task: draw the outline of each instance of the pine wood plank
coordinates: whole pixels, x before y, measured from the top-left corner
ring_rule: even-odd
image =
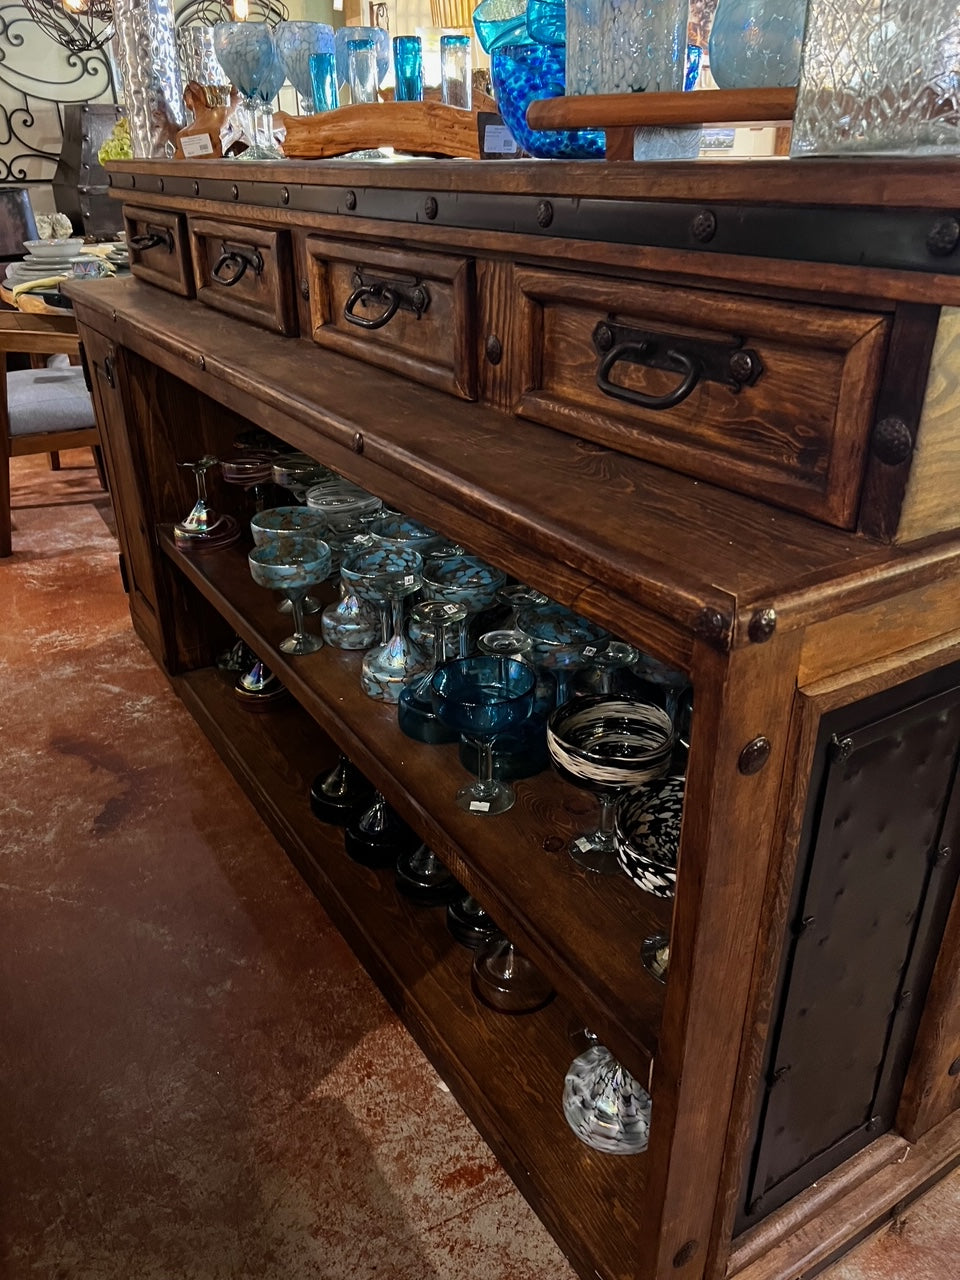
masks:
[[[796,88],[754,88],[743,90],[717,90],[699,93],[669,92],[617,94],[573,95],[531,102],[527,115],[528,125],[534,129],[567,129],[694,125],[698,124],[763,125],[793,120],[796,101]]]

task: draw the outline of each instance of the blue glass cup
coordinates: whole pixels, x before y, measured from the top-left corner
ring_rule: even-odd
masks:
[[[423,80],[422,43],[419,36],[399,36],[394,38],[393,43],[395,74],[395,101],[423,101]]]
[[[316,112],[336,109],[339,105],[335,54],[331,52],[321,52],[310,56],[309,61],[310,73],[313,90],[313,101]]]

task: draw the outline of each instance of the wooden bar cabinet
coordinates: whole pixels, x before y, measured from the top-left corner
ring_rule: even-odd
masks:
[[[114,495],[133,624],[267,822],[579,1272],[609,1280],[794,1280],[814,1273],[960,1162],[960,589],[960,167],[953,163],[795,162],[638,165],[444,162],[130,162],[111,165],[112,194],[123,201],[136,279],[72,285]],[[357,655],[333,650],[287,659],[276,649],[287,625],[246,570],[246,544],[190,556],[170,536],[194,498],[180,461],[226,455],[251,425],[273,433],[690,677],[694,707],[676,897],[664,902],[624,878],[591,877],[556,850],[584,818],[585,798],[548,773],[521,782],[513,811],[488,822],[458,811],[450,798],[464,775],[454,747],[422,747],[399,734],[392,710],[360,693]],[[557,999],[538,1013],[510,1019],[476,1003],[469,987],[469,955],[446,934],[441,913],[411,907],[386,875],[358,868],[308,809],[309,781],[339,748],[352,758],[556,987]],[[559,1100],[575,1027],[587,1025],[653,1093],[651,1141],[644,1155],[615,1158],[582,1146],[565,1124]],[[213,657],[234,632],[270,662],[294,697],[286,709],[250,716],[217,676]],[[643,939],[660,931],[671,935],[669,980],[660,985],[639,962]],[[242,518],[243,494],[224,485],[214,502]]]

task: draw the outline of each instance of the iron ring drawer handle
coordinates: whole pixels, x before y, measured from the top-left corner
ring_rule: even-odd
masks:
[[[261,275],[263,268],[263,260],[261,255],[257,252],[247,255],[234,250],[230,250],[222,253],[212,268],[212,277],[225,287],[230,287],[237,284],[243,277],[249,267],[253,268],[256,275]],[[232,267],[232,271],[230,275],[221,274],[228,265]]]
[[[401,299],[399,293],[385,286],[379,285],[363,285],[353,291],[344,304],[343,313],[344,319],[350,323],[368,330],[378,329],[386,325],[395,315],[400,305]],[[386,309],[378,316],[368,319],[356,314],[354,309],[360,301],[365,299],[386,303]]]
[[[129,238],[130,247],[140,252],[164,246],[168,253],[172,253],[174,249],[173,235],[169,229],[152,229],[148,227],[146,232]]]
[[[645,355],[646,346],[633,343],[622,343],[613,347],[602,359],[597,369],[596,384],[604,394],[650,410],[665,410],[676,406],[688,397],[700,379],[703,370],[701,363],[680,350],[668,349],[665,354],[677,365],[684,376],[680,384],[671,391],[661,396],[654,396],[641,391],[618,385],[609,380],[609,376],[616,364],[625,357]]]

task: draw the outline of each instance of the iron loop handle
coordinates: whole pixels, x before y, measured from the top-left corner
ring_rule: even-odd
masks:
[[[354,325],[369,330],[381,329],[394,317],[400,305],[401,299],[399,293],[385,285],[362,285],[354,290],[344,304],[343,313],[344,319]],[[354,309],[362,299],[386,303],[386,308],[380,315],[369,319],[356,314]]]
[[[681,351],[668,348],[666,354],[679,368],[684,375],[679,385],[666,394],[657,396],[613,383],[609,376],[615,366],[620,360],[632,355],[640,357],[647,353],[648,344],[620,343],[612,348],[601,360],[596,373],[596,384],[603,393],[614,398],[651,410],[667,410],[679,404],[689,396],[699,381],[703,370],[702,363]]]
[[[148,226],[146,232],[133,236],[129,238],[129,245],[137,251],[142,252],[159,247],[164,246],[169,254],[174,251],[174,244],[172,232],[166,228],[152,228]]]
[[[212,275],[217,282],[226,287],[231,287],[237,284],[244,276],[248,268],[252,268],[258,277],[263,271],[263,259],[258,251],[244,252],[237,248],[225,249],[212,268]],[[232,264],[232,270],[230,274],[223,274],[225,268]]]

